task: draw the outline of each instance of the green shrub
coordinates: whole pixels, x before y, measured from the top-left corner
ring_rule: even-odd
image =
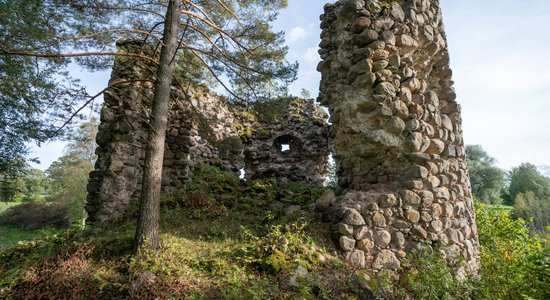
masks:
[[[367,283],[375,292],[378,298],[383,299],[502,299],[550,299],[550,293],[548,289],[550,285],[550,251],[549,242],[538,237],[530,236],[530,232],[524,220],[513,220],[506,211],[492,209],[487,205],[475,201],[477,224],[480,245],[480,268],[479,273],[466,278],[459,279],[453,275],[453,270],[458,266],[449,266],[444,258],[439,254],[426,252],[414,254],[406,259],[403,263],[398,275],[386,273]]]
[[[241,260],[258,268],[265,271],[277,273],[281,271],[287,271],[295,268],[299,265],[308,269],[312,269],[312,266],[322,264],[321,256],[325,252],[315,246],[315,244],[306,234],[304,230],[306,225],[294,223],[286,226],[278,225],[272,226],[264,236],[260,237],[243,227],[243,234],[245,241],[241,250]]]
[[[550,225],[550,195],[542,198],[537,197],[532,191],[526,191],[528,192],[518,194],[515,199],[513,215],[518,218],[523,219],[527,221],[527,226],[535,233],[548,234],[546,227]]]
[[[529,235],[529,231],[525,221],[520,219],[516,220],[510,218],[509,214],[503,211],[490,210],[483,204],[475,202],[479,240],[481,245],[480,251],[481,259],[480,282],[475,291],[475,299],[522,299],[529,297],[536,299],[550,299],[550,294],[548,289],[550,276],[548,267],[549,253],[548,242]]]
[[[194,170],[192,183],[189,186],[186,197],[187,198],[195,192],[200,191],[204,192],[215,202],[226,207],[230,208],[239,203],[244,204],[253,202],[257,204],[261,202],[273,204],[274,203],[280,203],[300,205],[307,205],[313,203],[319,198],[326,188],[319,186],[302,182],[295,182],[286,180],[266,179],[242,181],[233,173],[221,170],[217,167],[213,166],[203,166]],[[178,199],[180,206],[185,206],[189,199]],[[173,198],[168,202],[174,202]],[[178,206],[172,203],[172,206]]]
[[[68,211],[66,206],[58,203],[36,202],[28,202],[15,206],[11,207],[0,216],[0,224],[5,224],[14,225],[29,230],[37,229],[45,227],[53,227],[58,228],[65,227],[70,225],[70,219],[68,215]]]
[[[209,196],[214,197],[224,194],[234,192],[236,188],[240,183],[240,179],[233,173],[220,170],[218,167],[205,165],[194,170],[193,179],[189,187],[189,191],[192,192],[199,190],[208,193]]]
[[[470,280],[466,278],[459,278],[454,275],[454,269],[440,253],[434,253],[426,251],[415,253],[404,260],[398,276],[390,272],[381,272],[377,282],[373,286],[376,296],[381,299],[405,299],[408,297],[412,299],[427,299],[448,300],[471,299],[474,286]],[[458,258],[457,261],[462,262]]]

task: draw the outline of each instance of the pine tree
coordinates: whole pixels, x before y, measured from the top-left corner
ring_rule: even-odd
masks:
[[[110,65],[112,56],[130,56],[150,61],[158,65],[150,124],[151,129],[148,142],[139,219],[135,242],[135,251],[144,246],[149,249],[158,249],[159,245],[158,228],[161,174],[170,89],[173,72],[188,82],[196,83],[216,81],[223,86],[234,99],[246,102],[243,97],[252,97],[262,100],[268,95],[284,94],[285,84],[295,79],[297,65],[287,63],[284,59],[287,49],[282,46],[282,33],[273,33],[268,24],[275,19],[277,11],[287,5],[287,0],[168,0],[160,1],[108,0],[32,0],[32,13],[37,17],[27,23],[32,34],[25,39],[28,43],[22,44],[15,38],[0,44],[0,55],[11,59],[44,60],[43,65],[66,66],[73,58],[78,63],[91,69],[105,68]],[[122,38],[141,40],[143,44],[157,49],[152,55],[127,53],[114,49],[115,41]],[[9,26],[18,27],[17,15],[12,14],[15,6],[26,6],[28,1],[10,0],[3,9],[3,15],[13,21]],[[81,106],[73,111],[75,105],[69,105],[62,116],[70,120],[85,107]],[[81,98],[85,105],[95,100],[98,95]],[[35,47],[34,38],[44,42],[44,46]],[[48,101],[38,103],[37,107],[44,109]],[[35,20],[43,20],[38,27],[33,25]],[[13,99],[19,99],[21,95],[15,94]],[[26,118],[35,120],[36,114]],[[52,66],[52,72],[59,72]],[[65,89],[66,94],[73,90]],[[27,68],[33,64],[26,63]]]

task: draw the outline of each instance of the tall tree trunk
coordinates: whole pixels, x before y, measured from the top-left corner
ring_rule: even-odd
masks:
[[[134,245],[134,255],[143,247],[148,250],[156,250],[160,248],[159,230],[160,208],[160,197],[165,138],[169,112],[170,93],[173,76],[173,62],[178,46],[177,34],[180,23],[181,0],[169,0],[165,20],[165,26],[163,34],[163,45],[161,49],[160,61],[157,72],[157,77],[155,83],[153,102],[147,148],[146,153],[139,213]]]

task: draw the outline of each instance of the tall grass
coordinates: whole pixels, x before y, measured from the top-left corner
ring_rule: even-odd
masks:
[[[0,202],[0,214],[1,214],[9,208],[16,205],[21,204],[18,202]]]

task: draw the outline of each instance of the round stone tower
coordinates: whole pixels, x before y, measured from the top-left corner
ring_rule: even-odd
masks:
[[[461,126],[460,106],[456,103],[441,12],[438,0],[365,1],[361,0],[342,0],[325,6],[322,22],[321,62],[317,68],[322,74],[320,101],[329,108],[333,125],[333,138],[340,186],[344,194],[336,200],[328,210],[339,238],[340,246],[351,263],[377,272],[382,269],[397,269],[402,259],[412,251],[424,249],[439,251],[449,258],[463,257],[467,264],[465,269],[475,270],[477,266],[478,242]]]

